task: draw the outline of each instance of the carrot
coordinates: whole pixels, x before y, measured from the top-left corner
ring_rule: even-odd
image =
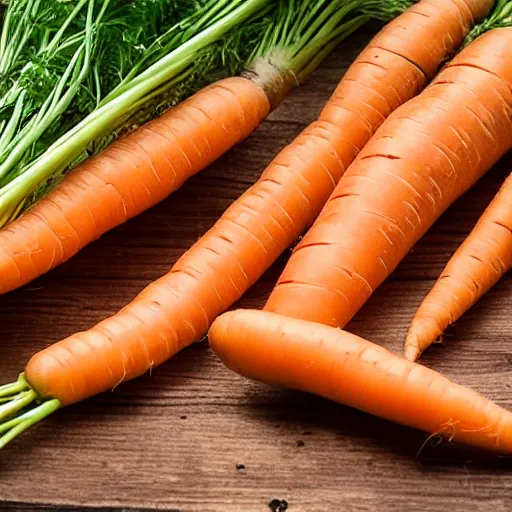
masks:
[[[237,143],[247,137],[270,112],[269,99],[262,89],[252,81],[241,77],[226,78],[206,88],[161,116],[114,143],[107,149],[83,163],[62,182],[54,191],[44,198],[21,218],[0,232],[0,292],[4,293],[25,284],[65,261],[102,234],[133,217],[162,200],[182,185],[185,180],[212,162]]]
[[[27,283],[67,260],[88,244],[103,234],[161,201],[177,189],[189,178],[206,167],[235,145],[247,137],[296,84],[302,82],[338,42],[369,20],[368,15],[353,16],[361,0],[322,0],[312,6],[306,1],[290,3],[282,0],[274,23],[270,24],[267,34],[243,76],[227,78],[204,89],[164,115],[114,143],[103,152],[84,162],[63,180],[59,186],[0,234],[0,293],[6,293]],[[292,11],[296,21],[289,19]],[[323,8],[321,17],[317,13]]]
[[[474,2],[472,12],[458,2],[441,3],[437,0],[424,0],[405,14],[405,22],[399,18],[375,38],[351,67],[317,121],[309,127],[271,163],[258,182],[231,206],[209,232],[181,257],[168,274],[151,285],[123,310],[90,330],[70,337],[35,355],[28,364],[15,394],[9,386],[5,392],[8,413],[0,414],[0,422],[17,412],[16,395],[31,392],[42,404],[34,409],[28,419],[22,416],[6,422],[4,443],[57,408],[113,388],[121,382],[139,376],[202,337],[216,317],[232,305],[263,273],[315,218],[345,170],[364,144],[391,111],[420,91],[442,60],[459,44],[477,16],[483,15],[482,2]],[[424,49],[426,35],[437,43]],[[342,34],[352,27],[349,20]]]
[[[411,360],[416,360],[420,354],[440,337],[445,328],[456,321],[512,268],[512,175],[510,175],[471,233],[450,260],[433,288],[422,303],[413,320],[405,342],[405,357]]]
[[[232,370],[246,377],[276,386],[281,386],[312,393],[386,419],[433,434],[438,434],[455,441],[501,452],[512,452],[512,414],[475,392],[452,382],[440,374],[419,364],[411,362],[351,333],[323,325],[263,311],[238,310],[223,314],[213,324],[209,333],[210,345],[223,362]]]
[[[294,251],[264,309],[290,316],[341,327],[346,324],[446,208],[471,186],[512,146],[512,73],[509,64],[509,46],[512,42],[512,28],[501,28],[490,31],[465,48],[454,60],[450,62],[425,91],[398,109],[387,119],[362,151],[341,180],[315,223]]]

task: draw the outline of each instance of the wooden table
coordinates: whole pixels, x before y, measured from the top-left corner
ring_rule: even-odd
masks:
[[[396,511],[449,512],[484,511],[503,512],[512,510],[512,477],[510,460],[426,442],[426,435],[305,394],[275,390],[243,379],[224,368],[204,343],[189,348],[148,376],[55,414],[11,444],[0,455],[0,510],[133,510],[162,509],[178,512],[315,512]],[[266,163],[308,123],[314,119],[348,64],[369,37],[361,34],[344,44],[299,91],[295,91],[257,132],[159,206],[103,237],[57,270],[21,290],[0,298],[0,375],[2,383],[13,380],[32,353],[65,336],[88,327],[126,304],[140,289],[163,273],[259,175]],[[398,352],[412,315],[444,265],[496,191],[508,168],[505,161],[448,211],[351,323],[348,329]],[[510,296],[512,281],[506,278],[445,335],[446,343],[429,350],[423,363],[487,395],[506,407],[512,407],[512,328]],[[244,307],[261,307],[285,261],[285,255],[240,303]]]

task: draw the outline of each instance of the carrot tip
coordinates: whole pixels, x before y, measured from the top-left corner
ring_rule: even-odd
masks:
[[[414,345],[410,344],[406,344],[405,347],[404,351],[404,355],[406,359],[412,362],[415,362],[418,358],[420,354],[420,351],[418,347]]]

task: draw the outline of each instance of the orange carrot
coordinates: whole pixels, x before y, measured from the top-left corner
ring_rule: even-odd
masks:
[[[184,181],[211,163],[234,145],[248,136],[270,112],[269,100],[263,89],[253,81],[242,77],[235,77],[222,80],[204,89],[175,108],[114,143],[103,152],[83,163],[52,192],[38,203],[21,218],[0,232],[0,293],[4,293],[23,285],[67,260],[85,246],[106,232],[159,202],[181,186]]]
[[[381,127],[359,155],[342,179],[315,223],[295,250],[268,301],[266,310],[342,328],[394,269],[411,248],[448,206],[471,186],[512,146],[512,69],[509,64],[509,49],[512,42],[512,28],[502,28],[489,32],[464,49],[438,76],[424,92],[395,111]]]
[[[450,260],[434,287],[424,300],[414,317],[405,342],[405,356],[411,360],[416,360],[423,351],[440,337],[445,328],[456,321],[492,287],[496,284],[505,273],[512,268],[512,175],[510,175],[471,233]]]
[[[276,386],[282,386],[312,393],[398,423],[433,434],[439,434],[451,440],[501,452],[512,453],[512,414],[475,392],[452,382],[438,373],[421,365],[406,360],[375,344],[342,330],[311,322],[294,319],[270,312],[238,310],[221,315],[213,324],[209,333],[210,345],[224,363],[232,370],[246,377]]]

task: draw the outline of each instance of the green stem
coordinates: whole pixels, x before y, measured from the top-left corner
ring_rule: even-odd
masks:
[[[17,381],[15,383],[11,383],[6,385],[0,386],[0,397],[4,398],[5,397],[10,397],[18,394],[29,389],[29,386],[22,372],[18,377]]]
[[[37,399],[37,395],[35,391],[31,390],[24,391],[16,395],[9,401],[0,405],[0,422],[4,421],[8,418],[12,417],[14,414],[23,409]]]
[[[298,81],[300,83],[304,82],[315,70],[328,54],[329,54],[337,47],[339,43],[345,39],[369,21],[369,17],[365,15],[361,15],[347,22],[340,27],[339,35],[333,39],[330,43],[326,44],[314,57],[310,59],[306,66],[305,65],[297,75]]]
[[[0,449],[4,448],[5,446],[24,431],[35,424],[38,423],[61,407],[60,401],[55,399],[45,401],[24,413],[6,422],[0,423]]]
[[[18,97],[11,117],[6,125],[0,131],[0,154],[4,152],[5,147],[9,144],[14,137],[17,128],[22,114],[26,92],[25,90],[22,90]]]
[[[419,0],[366,0],[361,10],[362,13],[367,15],[376,20],[387,22],[393,19],[397,16],[401,14]]]
[[[68,27],[82,9],[90,0],[80,0],[59,29],[55,34],[50,43],[44,47],[44,51],[49,52],[53,51],[53,50],[60,41]]]
[[[21,36],[21,30],[24,29],[24,35],[33,26],[30,19],[30,12],[34,4],[34,0],[30,0],[27,4],[24,13],[21,15],[22,23],[18,23],[13,34],[9,33],[11,17],[15,15],[15,6],[8,9],[5,21],[6,25],[2,29],[2,40],[0,46],[1,50],[0,57],[0,75],[5,74],[10,67],[14,59],[14,55],[18,53],[20,48],[24,43],[24,37]],[[16,44],[11,44],[12,40]]]
[[[316,35],[320,30],[324,30],[328,24],[336,23],[339,19],[343,19],[347,14],[355,10],[360,4],[360,0],[355,0],[351,2],[342,2],[342,4],[334,1],[329,4],[318,13],[315,12],[314,17],[308,25],[306,32],[302,36],[297,45],[299,49]],[[337,18],[333,15],[341,10],[341,14]]]
[[[10,442],[22,432],[60,408],[60,401],[56,399],[40,400],[37,394],[27,382],[22,372],[15,383],[8,384],[0,387],[0,449]]]
[[[475,26],[465,39],[463,47],[465,47],[483,34],[488,31],[497,28],[504,28],[512,26],[512,0],[497,0],[496,4],[488,17],[481,23]]]
[[[0,37],[0,62],[2,62],[4,56],[6,51],[11,22],[12,12],[9,8],[5,14],[4,12],[3,20],[1,20],[3,23],[2,29]]]
[[[9,59],[11,66],[13,62],[15,62],[18,57],[19,56],[30,37],[33,25],[33,21],[29,17],[28,21],[25,25],[25,28],[22,36],[17,35],[15,39],[13,35],[13,40],[16,40],[18,43],[16,47],[10,47],[14,50],[9,55]],[[34,9],[38,7],[39,2],[38,1],[35,7],[34,5]]]
[[[308,65],[321,50],[325,46],[330,43],[341,23],[345,19],[357,9],[360,5],[360,0],[356,0],[347,3],[346,0],[339,2],[332,2],[336,8],[332,13],[330,18],[321,27],[316,29],[316,35],[312,36],[310,32],[305,35],[303,46],[296,54],[291,65],[294,69],[297,76],[302,75],[301,71]],[[337,43],[352,33],[357,28],[361,25],[360,21],[367,22],[367,18],[360,18],[358,24],[357,22],[354,28],[353,24],[346,26],[347,30],[342,32],[342,34],[335,36]]]

